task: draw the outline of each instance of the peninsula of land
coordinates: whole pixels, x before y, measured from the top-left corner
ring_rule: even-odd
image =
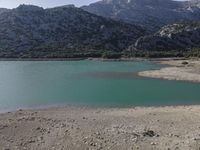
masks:
[[[158,78],[170,80],[187,81],[200,83],[200,60],[196,59],[197,60],[175,60],[159,61],[159,63],[169,65],[169,66],[162,68],[159,70],[152,70],[140,72],[138,74],[139,76],[155,78]]]

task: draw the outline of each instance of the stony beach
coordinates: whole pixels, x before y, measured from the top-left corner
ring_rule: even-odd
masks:
[[[129,150],[179,150],[196,150],[200,148],[200,106],[175,106],[173,107],[162,107],[152,108],[154,107],[142,108],[137,107],[133,108],[100,108],[78,107],[49,108],[45,109],[23,110],[19,110],[15,112],[11,112],[0,114],[0,149],[3,150],[50,150],[107,150],[120,150],[124,149]]]

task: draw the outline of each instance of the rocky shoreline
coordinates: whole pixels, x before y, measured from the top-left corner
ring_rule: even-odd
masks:
[[[170,67],[161,68],[160,70],[152,70],[140,72],[139,71],[138,75],[143,77],[158,78],[170,80],[185,81],[193,82],[198,83],[200,83],[200,60],[170,60],[166,61],[159,61],[159,63],[164,64],[170,65]]]
[[[0,146],[2,150],[17,150],[28,149],[33,150],[37,149],[48,150],[63,150],[67,149],[74,150],[119,150],[123,149],[132,150],[176,150],[180,149],[183,150],[197,150],[200,146],[200,134],[199,136],[200,128],[199,124],[200,116],[200,106],[177,106],[175,107],[161,107],[155,108],[151,107],[145,108],[99,108],[77,107],[65,107],[31,110],[22,110],[0,114]]]

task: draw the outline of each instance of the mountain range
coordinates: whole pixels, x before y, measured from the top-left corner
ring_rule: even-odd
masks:
[[[115,20],[121,20],[128,23],[135,24],[139,25],[144,27],[151,32],[153,32],[158,31],[162,26],[170,24],[185,21],[189,21],[200,20],[200,0],[185,1],[163,0],[103,0],[98,2],[88,5],[90,6],[84,6],[81,8],[91,13],[101,16],[111,18]]]
[[[73,6],[72,5],[48,9],[44,9],[40,7],[29,5],[21,5],[16,8],[0,14],[0,45],[1,57],[30,57],[67,57],[73,55],[77,52],[77,55],[81,53],[87,54],[94,53],[98,54],[109,50],[118,52],[123,50],[127,48],[130,44],[134,43],[140,36],[144,35],[145,30],[140,27],[121,22],[116,21],[98,16],[87,12]]]
[[[161,0],[103,0],[92,4],[78,8],[73,5],[67,5],[59,7],[44,9],[41,7],[30,5],[21,5],[14,9],[8,9],[0,8],[0,58],[10,57],[37,58],[90,57],[99,57],[111,54],[112,56],[116,54],[127,54],[129,55],[135,51],[143,52],[160,51],[164,52],[174,50],[184,50],[188,51],[194,48],[199,50],[200,46],[200,1],[198,0],[185,1]]]

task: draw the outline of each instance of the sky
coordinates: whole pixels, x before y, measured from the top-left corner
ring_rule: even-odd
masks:
[[[45,8],[50,8],[52,7],[65,5],[70,4],[74,4],[78,7],[82,6],[83,5],[87,5],[94,2],[98,1],[100,0],[0,0],[0,8],[14,8],[21,4],[30,4],[44,7]]]
[[[94,2],[99,1],[100,0],[0,0],[0,8],[16,8],[18,5],[23,4],[30,4],[44,7],[45,8],[50,8],[52,7],[65,5],[69,4],[73,4],[77,6],[78,7],[79,7],[83,5],[87,5]]]

